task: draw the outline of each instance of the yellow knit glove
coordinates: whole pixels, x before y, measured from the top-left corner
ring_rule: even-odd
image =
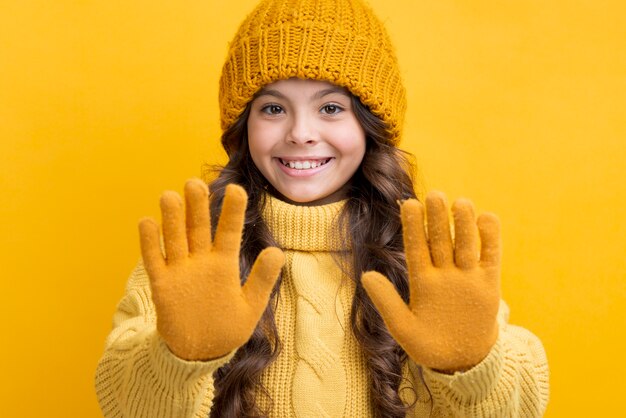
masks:
[[[247,198],[245,191],[238,185],[228,184],[215,236],[212,243],[207,185],[198,179],[191,179],[185,184],[186,216],[183,212],[183,201],[176,192],[164,192],[161,197],[161,204],[165,257],[161,251],[158,226],[154,220],[147,218],[142,219],[139,225],[141,250],[145,267],[150,279],[153,300],[157,315],[157,330],[171,351],[179,357],[188,360],[207,360],[220,357],[245,344],[252,334],[268,302],[269,296],[284,263],[284,254],[277,248],[267,248],[260,253],[244,286],[240,285],[239,255]]]
[[[368,272],[363,274],[361,282],[380,313],[392,336],[416,363],[439,371],[450,372],[469,369],[484,359],[496,341],[498,330],[496,319],[500,298],[500,231],[498,218],[492,214],[482,214],[476,222],[471,201],[464,199],[457,200],[452,208],[455,228],[455,241],[451,239],[449,219],[444,194],[432,191],[426,198],[427,218],[427,236],[425,231],[423,205],[415,199],[406,200],[401,207],[404,243],[409,276],[410,300],[408,305],[401,299],[392,283],[378,272]]]

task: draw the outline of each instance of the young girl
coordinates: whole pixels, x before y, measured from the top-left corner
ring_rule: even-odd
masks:
[[[220,82],[222,142],[230,160],[209,187],[197,178],[185,184],[185,202],[173,191],[161,196],[163,241],[156,223],[148,218],[140,222],[142,260],[130,277],[126,295],[119,305],[96,376],[97,395],[105,417],[453,417],[535,417],[543,414],[548,399],[548,370],[542,344],[529,330],[507,324],[508,308],[500,299],[500,238],[497,217],[486,213],[475,219],[470,201],[458,200],[452,207],[455,234],[452,239],[445,197],[439,193],[429,193],[423,206],[416,198],[405,154],[398,149],[406,99],[393,49],[382,23],[358,0],[263,0],[242,24],[231,45]]]

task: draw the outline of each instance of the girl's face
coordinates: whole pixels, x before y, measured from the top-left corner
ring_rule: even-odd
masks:
[[[247,124],[250,153],[255,164],[263,175],[285,200],[294,203],[319,205],[334,202],[346,197],[350,179],[358,168],[364,156],[366,145],[365,133],[353,112],[350,93],[346,90],[324,81],[292,78],[267,85],[252,102]]]

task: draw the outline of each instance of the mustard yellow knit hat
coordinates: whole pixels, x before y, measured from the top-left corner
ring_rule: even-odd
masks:
[[[242,23],[230,45],[226,61],[221,74],[219,97],[222,130],[228,129],[243,111],[256,92],[269,83],[294,77],[327,81],[346,88],[388,125],[392,144],[396,145],[400,139],[406,104],[406,97],[399,70],[396,56],[388,35],[382,23],[374,14],[370,7],[359,0],[262,0]]]

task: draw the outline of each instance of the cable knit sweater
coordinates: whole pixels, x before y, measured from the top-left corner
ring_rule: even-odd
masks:
[[[313,207],[291,205],[271,197],[262,215],[287,258],[275,316],[276,325],[282,344],[280,355],[263,373],[262,380],[273,401],[269,416],[273,418],[302,417],[371,417],[370,379],[366,366],[367,361],[351,331],[349,320],[355,283],[336,266],[335,258],[350,251],[338,238],[334,221],[345,202]],[[97,368],[96,387],[101,409],[106,417],[208,417],[214,393],[212,373],[230,360],[234,352],[222,358],[206,362],[182,360],[173,355],[157,334],[155,310],[151,298],[149,280],[140,262],[129,280],[125,297],[121,300],[113,319],[113,329],[106,342],[106,348]],[[410,360],[404,366],[405,386],[415,388],[400,391],[403,401],[416,404],[408,417],[536,417],[542,415],[548,400],[548,369],[544,350],[538,338],[523,328],[507,324],[508,309],[503,302],[499,313],[500,331],[499,338],[489,354],[481,363],[466,372],[446,375],[418,366]],[[258,396],[257,403],[267,410],[270,406],[266,397]]]

